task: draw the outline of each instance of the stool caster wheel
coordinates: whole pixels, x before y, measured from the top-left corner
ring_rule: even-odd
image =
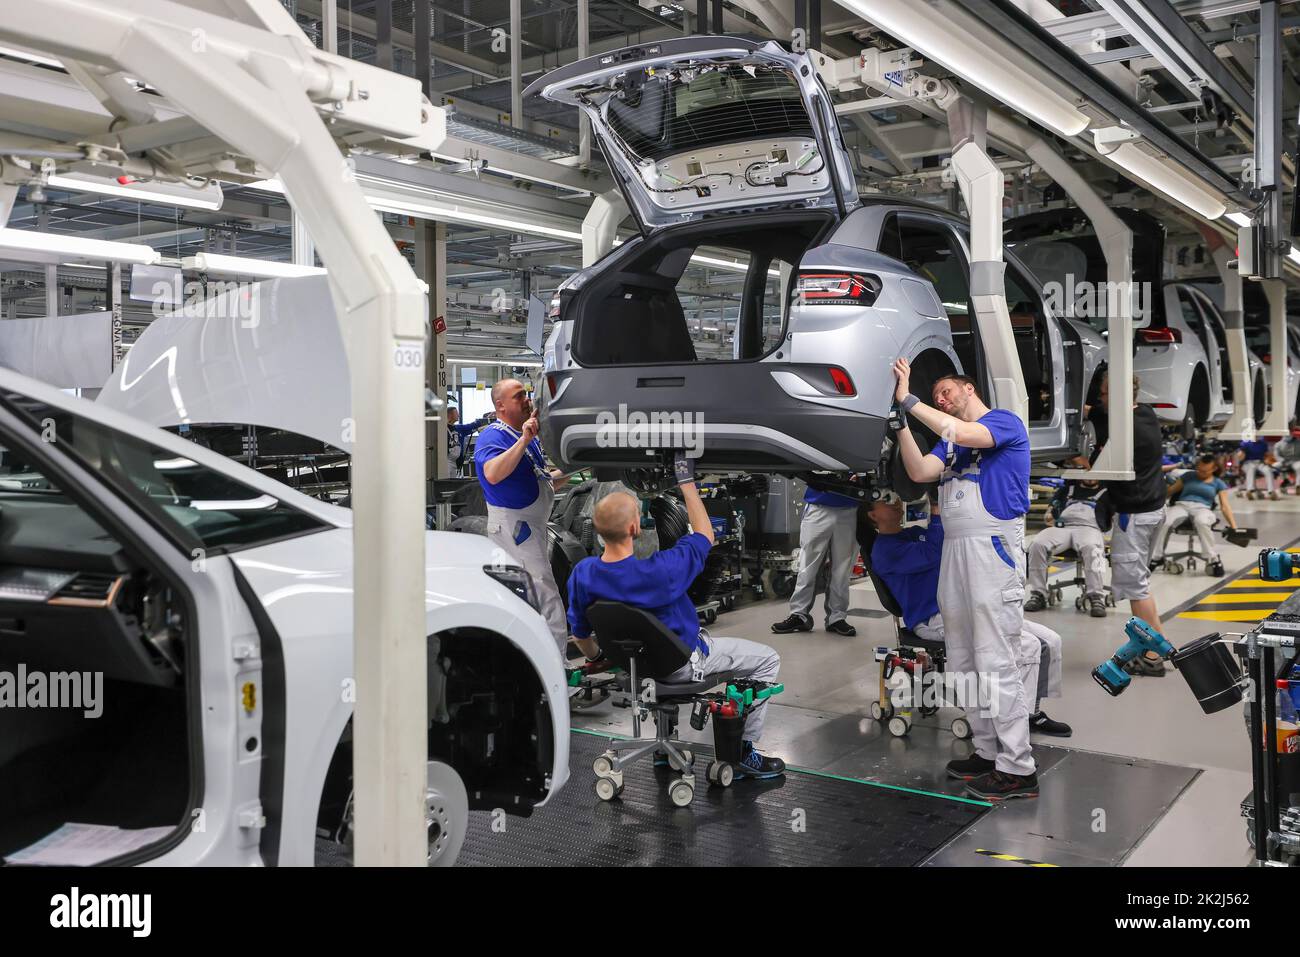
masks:
[[[951,722],[950,729],[952,734],[957,738],[963,740],[969,740],[972,736],[972,731],[969,722],[964,718],[956,718]]]
[[[669,753],[668,756],[668,762],[671,769],[678,772],[683,772],[693,764],[693,752],[686,749],[679,749],[686,761],[686,765],[682,766],[676,757]]]
[[[694,787],[693,780],[683,777],[669,784],[668,792],[670,800],[674,806],[681,808],[689,806],[693,799]]]
[[[734,779],[734,769],[732,765],[726,762],[713,761],[707,766],[706,773],[707,780],[712,784],[725,789],[731,786]]]
[[[613,772],[611,775],[597,778],[595,785],[595,793],[600,800],[608,802],[620,797],[624,789],[622,772]]]
[[[884,710],[879,701],[873,701],[870,706],[870,715],[873,720],[880,721],[884,719]]]
[[[888,724],[888,729],[893,736],[898,737],[903,737],[907,735],[910,730],[911,721],[898,715],[889,719]]]
[[[597,777],[608,777],[615,773],[614,767],[615,753],[611,751],[608,751],[597,757],[593,762],[593,770]]]
[[[1084,611],[1084,601],[1082,596],[1077,596],[1075,599],[1074,604],[1077,611]]]
[[[1179,575],[1183,574],[1184,568],[1182,564],[1177,562],[1171,562],[1166,565],[1167,570],[1170,574]]]
[[[1112,593],[1108,591],[1105,595],[1104,600],[1104,604],[1108,607],[1116,607],[1116,602]]]

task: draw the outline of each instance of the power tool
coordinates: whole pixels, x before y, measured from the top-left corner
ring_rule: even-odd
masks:
[[[1261,581],[1278,582],[1291,578],[1300,567],[1300,554],[1291,553],[1281,549],[1264,549],[1259,553],[1258,566]]]
[[[1091,671],[1093,679],[1112,696],[1119,696],[1131,683],[1131,676],[1123,670],[1125,664],[1148,652],[1153,652],[1163,659],[1167,658],[1177,650],[1158,632],[1139,617],[1130,617],[1124,628],[1128,640],[1112,657]]]

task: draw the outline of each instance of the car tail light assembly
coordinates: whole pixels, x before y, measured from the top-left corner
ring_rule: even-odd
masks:
[[[801,272],[796,279],[795,297],[806,305],[849,305],[870,306],[875,302],[881,290],[881,282],[877,277],[869,274],[838,272]]]
[[[829,367],[830,376],[838,394],[851,397],[856,395],[856,389],[852,380],[848,373],[844,370],[838,367]]]
[[[1167,328],[1144,328],[1136,330],[1137,338],[1142,344],[1159,345],[1177,344],[1182,342],[1182,334],[1178,329]]]

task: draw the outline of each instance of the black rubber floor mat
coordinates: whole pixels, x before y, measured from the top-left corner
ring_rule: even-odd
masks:
[[[806,772],[793,772],[773,781],[738,780],[728,789],[709,789],[703,773],[709,759],[708,749],[695,746],[697,786],[693,803],[683,810],[673,807],[667,795],[668,783],[677,776],[666,769],[654,769],[647,757],[626,771],[622,797],[606,804],[595,796],[592,762],[605,748],[606,737],[574,732],[570,738],[571,777],[559,795],[527,819],[475,811],[458,864],[476,866],[916,866],[971,825],[989,809],[985,805]]]

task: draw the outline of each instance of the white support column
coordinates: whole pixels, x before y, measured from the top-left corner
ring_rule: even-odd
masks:
[[[1241,275],[1234,266],[1228,267],[1234,256],[1221,239],[1211,253],[1224,289],[1224,303],[1222,311],[1229,362],[1229,372],[1233,397],[1233,411],[1217,437],[1226,440],[1241,440],[1255,437],[1263,423],[1255,422],[1253,404],[1253,390],[1250,376],[1244,328]],[[1216,231],[1209,237],[1210,230],[1203,230],[1212,245],[1219,238]]]
[[[1004,184],[1003,173],[991,160],[984,149],[985,115],[983,108],[966,101],[960,101],[947,111],[954,144],[951,165],[969,212],[971,241],[970,290],[981,342],[992,382],[990,405],[1012,411],[1028,425],[1028,400],[1005,297],[1003,246],[1003,216]]]
[[[291,237],[292,261],[294,265],[315,267],[315,246],[302,218],[296,211],[291,211]]]
[[[1108,351],[1107,368],[1109,376],[1108,442],[1090,470],[1065,470],[1061,477],[1125,481],[1133,478],[1133,426],[1132,353],[1134,289],[1132,283],[1132,232],[1114,213],[1072,164],[1043,139],[1018,124],[991,113],[988,127],[996,137],[1020,147],[1039,166],[1060,185],[1091,221],[1106,260],[1108,292],[1106,303]]]
[[[1258,431],[1264,436],[1285,436],[1289,430],[1289,420],[1292,410],[1287,407],[1287,362],[1285,358],[1289,353],[1287,345],[1286,284],[1281,278],[1261,281],[1269,304],[1272,359],[1269,372],[1273,402],[1264,424]]]
[[[446,224],[418,219],[415,229],[415,257],[416,275],[429,286],[430,337],[426,368],[426,386],[434,395],[434,410],[426,420],[427,475],[432,479],[446,478],[449,474],[447,451],[446,401],[448,389],[448,371],[445,346],[447,332],[437,333],[438,319],[445,316],[447,297],[446,274]]]
[[[124,354],[122,334],[123,324],[123,307],[121,291],[122,267],[120,262],[109,262],[105,264],[106,288],[106,305],[111,315],[111,367],[115,370],[122,361]]]
[[[337,0],[321,0],[322,22],[322,49],[331,54],[337,54],[338,25]]]
[[[582,262],[584,268],[593,264],[612,249],[618,226],[629,210],[621,193],[617,190],[611,190],[594,198],[582,225]]]

